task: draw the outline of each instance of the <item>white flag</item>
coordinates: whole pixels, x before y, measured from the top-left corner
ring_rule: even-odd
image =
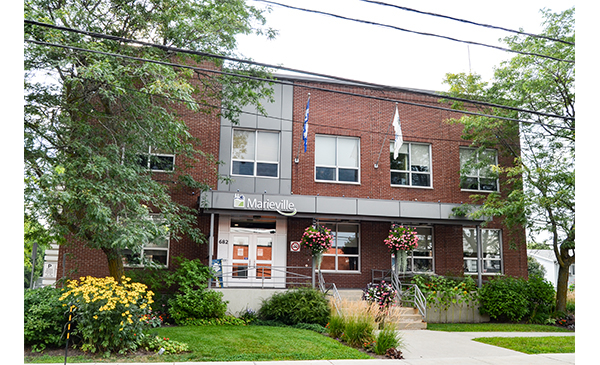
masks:
[[[394,118],[392,124],[394,128],[395,135],[394,150],[394,158],[395,160],[398,156],[399,151],[403,143],[402,133],[400,123],[398,111],[397,106],[396,106]]]

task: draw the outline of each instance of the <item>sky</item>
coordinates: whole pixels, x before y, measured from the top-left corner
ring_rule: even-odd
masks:
[[[437,91],[447,91],[447,86],[443,84],[446,73],[474,72],[481,75],[486,82],[492,80],[494,67],[516,54],[481,46],[474,45],[368,24],[283,7],[271,4],[272,11],[266,14],[267,25],[280,32],[274,41],[254,36],[238,36],[238,49],[242,55],[255,61],[355,80],[398,87],[406,87]],[[392,26],[418,32],[435,34],[462,40],[500,46],[505,46],[498,40],[513,34],[511,33],[442,18],[356,0],[273,0],[274,2]],[[547,8],[558,13],[575,5],[575,0],[509,0],[501,2],[465,0],[448,1],[380,0],[380,2],[398,5],[413,9],[496,26],[538,34],[542,31],[540,8]],[[248,0],[248,4],[261,8],[269,6],[263,2]]]

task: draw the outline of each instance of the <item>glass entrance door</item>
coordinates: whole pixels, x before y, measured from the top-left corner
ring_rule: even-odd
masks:
[[[274,239],[276,231],[275,221],[236,220],[232,218],[230,230],[230,238],[232,242],[231,256],[232,270],[232,284],[243,286],[251,285],[256,286],[257,282],[261,285],[271,285],[273,260],[273,251]]]
[[[243,234],[235,232],[232,236],[233,245],[232,260],[232,277],[237,283],[242,284],[244,282],[253,283],[257,281],[270,280],[272,273],[272,259],[273,237],[270,235],[262,235],[250,233]]]

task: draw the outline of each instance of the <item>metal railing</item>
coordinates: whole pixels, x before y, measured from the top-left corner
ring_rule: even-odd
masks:
[[[220,271],[217,271],[214,279],[210,281],[209,286],[213,288],[224,287],[268,288],[277,287],[287,287],[311,285],[312,278],[311,267],[299,266],[269,266],[247,265],[243,266],[225,265],[219,265]]]
[[[389,270],[381,269],[372,269],[372,281],[373,283],[385,281],[391,282],[392,286],[397,293],[396,298],[397,304],[401,306],[411,306],[417,309],[422,317],[425,321],[427,308],[427,301],[425,296],[416,284],[403,284],[401,281],[401,277],[394,270],[388,269]],[[414,275],[410,274],[408,275],[402,275],[402,279],[409,279]]]
[[[318,274],[318,282],[319,290],[327,295],[332,295],[332,302],[335,309],[339,316],[341,313],[341,297],[335,283],[326,284],[323,276],[321,271],[319,269]]]

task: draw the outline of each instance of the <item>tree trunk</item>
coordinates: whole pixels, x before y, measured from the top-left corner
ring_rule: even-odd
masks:
[[[566,302],[568,286],[569,270],[569,266],[560,265],[559,267],[557,287],[556,296],[556,310],[559,312],[566,312]]]
[[[125,274],[121,255],[119,250],[114,248],[102,248],[103,252],[106,254],[108,262],[109,273],[116,281],[120,283],[124,274]]]

